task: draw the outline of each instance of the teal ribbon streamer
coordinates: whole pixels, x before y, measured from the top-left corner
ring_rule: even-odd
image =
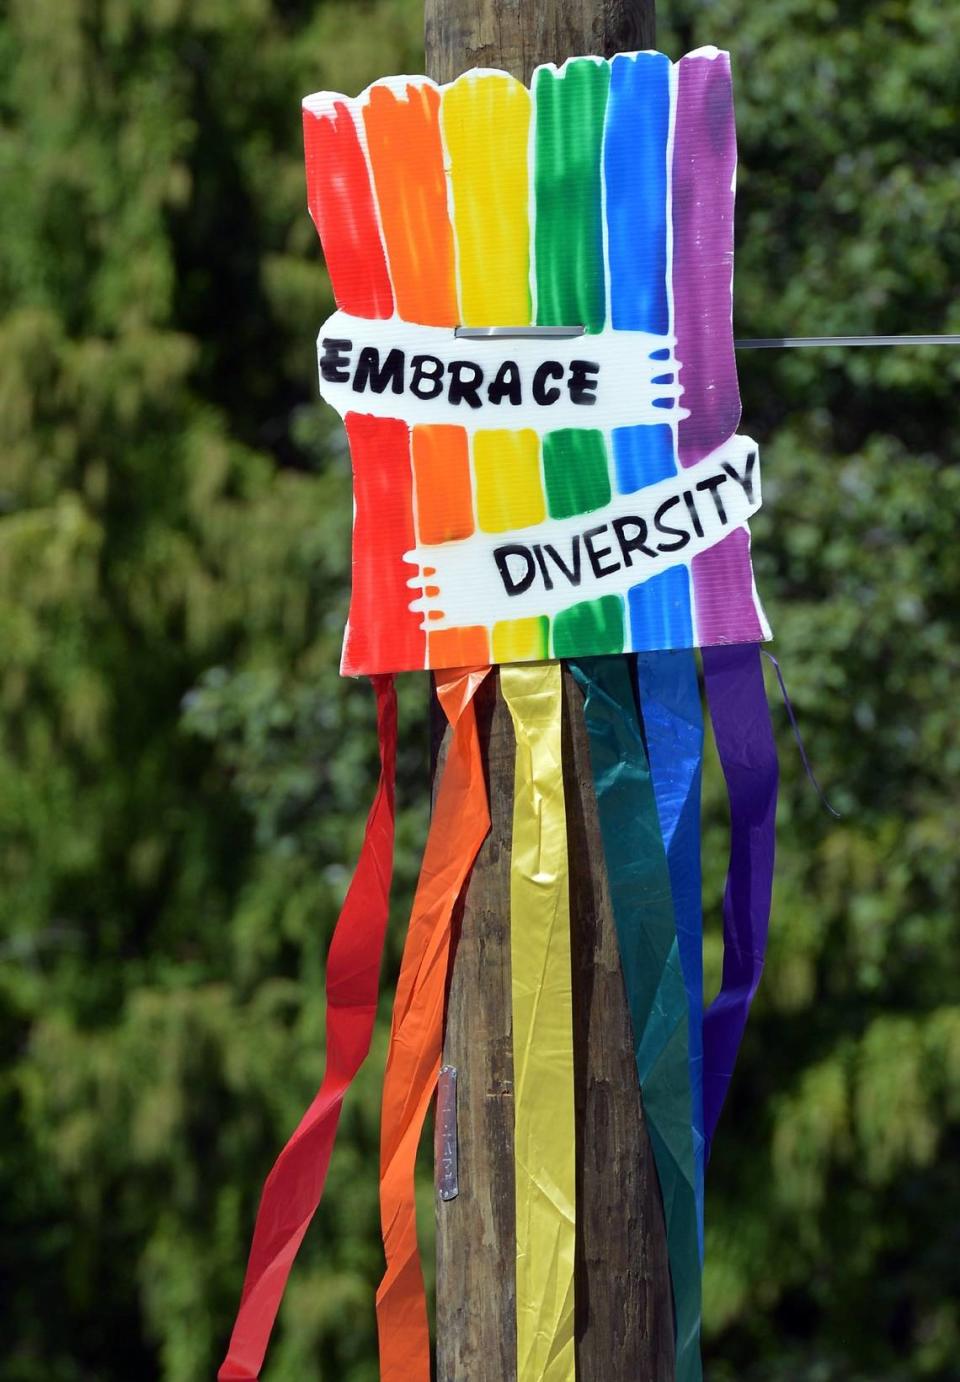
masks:
[[[703,941],[700,809],[704,727],[695,653],[691,648],[638,654],[636,659],[643,727],[662,837],[667,854],[681,966],[687,995],[689,1022],[688,1038],[696,1203],[700,1254],[703,1259],[703,1223],[705,1151],[703,1096]]]
[[[669,872],[655,796],[628,664],[622,657],[573,660],[569,665],[585,696],[584,712],[603,844],[629,1008],[631,1012],[638,1077],[664,1205],[675,1315],[677,1382],[703,1382],[699,1343],[701,1312],[701,1264],[696,1196],[688,1051],[688,1003],[680,959]]]

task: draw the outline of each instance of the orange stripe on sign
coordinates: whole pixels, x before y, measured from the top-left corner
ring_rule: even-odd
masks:
[[[428,663],[432,669],[465,667],[490,662],[489,636],[485,626],[462,626],[428,633]]]
[[[363,112],[369,154],[399,315],[404,319],[430,325],[456,325],[459,320],[455,280],[453,234],[448,215],[447,191],[439,123],[440,96],[433,84],[409,82],[402,94],[387,84],[373,85]]]
[[[470,536],[475,531],[467,434],[464,428],[450,425],[419,425],[414,428],[412,450],[417,504],[417,525],[420,543],[433,544],[462,539]]]

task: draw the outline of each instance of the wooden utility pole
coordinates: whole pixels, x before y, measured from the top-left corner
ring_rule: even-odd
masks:
[[[578,1382],[671,1382],[673,1375],[673,1320],[663,1215],[653,1158],[642,1114],[632,1040],[591,776],[581,694],[569,672],[564,673],[564,742],[572,936],[577,1164],[576,1349]],[[465,898],[452,967],[443,1062],[457,1070],[458,1192],[453,1199],[437,1199],[437,1382],[513,1382],[516,1377],[514,1204],[509,882],[515,743],[498,677],[490,676],[478,706],[488,766],[492,832],[481,850]],[[435,81],[447,83],[469,67],[503,68],[527,83],[536,64],[582,54],[603,55],[655,47],[655,0],[425,0],[426,68]]]

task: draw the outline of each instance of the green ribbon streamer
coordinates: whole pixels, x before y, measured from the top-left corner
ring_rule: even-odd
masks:
[[[688,1056],[688,1004],[680,962],[669,872],[652,781],[628,665],[622,658],[594,658],[569,662],[572,672],[585,695],[584,711],[604,850],[629,1008],[631,1012],[638,1077],[664,1205],[675,1314],[677,1382],[702,1382],[700,1351],[701,1281]]]

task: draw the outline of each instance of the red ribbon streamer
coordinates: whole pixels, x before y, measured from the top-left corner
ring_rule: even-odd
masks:
[[[418,1249],[414,1189],[415,1160],[425,1118],[436,1087],[441,1060],[444,1010],[453,911],[491,823],[473,699],[490,668],[437,672],[437,693],[453,732],[427,840],[397,987],[383,1095],[380,1186],[381,1218],[387,1266],[377,1297],[381,1382],[430,1382],[430,1345],[426,1298]]]
[[[397,706],[393,676],[374,676],[381,768],[377,792],[368,817],[360,856],[336,926],[327,961],[327,1063],[321,1087],[267,1178],[260,1201],[242,1295],[226,1358],[218,1373],[219,1382],[256,1382],[292,1264],[322,1196],[344,1097],[369,1050],[377,1007],[380,965],[387,920],[394,851]]]

